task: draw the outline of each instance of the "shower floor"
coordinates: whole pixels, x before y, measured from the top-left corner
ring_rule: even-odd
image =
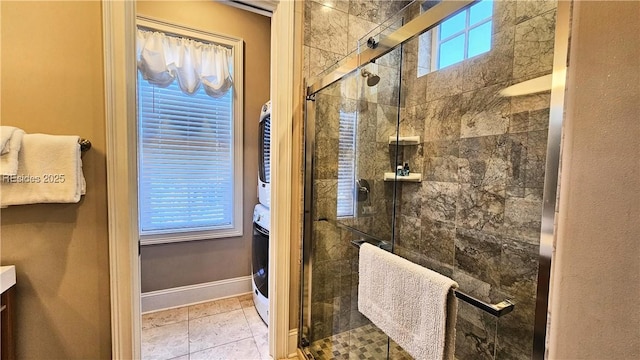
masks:
[[[313,342],[307,349],[309,354],[316,360],[331,359],[374,359],[378,360],[387,358],[388,348],[389,350],[389,359],[407,360],[414,359],[408,354],[402,348],[374,325],[369,324],[358,328],[324,338]]]

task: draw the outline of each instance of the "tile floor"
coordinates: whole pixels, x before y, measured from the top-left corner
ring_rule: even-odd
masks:
[[[411,360],[413,358],[383,332],[373,324],[368,324],[363,326],[315,341],[306,349],[307,353],[314,359],[318,360],[337,359],[368,360],[387,359],[387,354],[389,354],[389,359],[398,360]]]
[[[235,360],[256,360],[269,359],[268,352],[268,329],[257,313],[254,306],[251,293],[245,295],[208,302],[195,305],[150,313],[142,315],[142,359],[147,360],[164,360],[173,359],[178,360],[213,359]]]

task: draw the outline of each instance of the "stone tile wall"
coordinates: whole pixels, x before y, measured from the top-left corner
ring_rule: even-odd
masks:
[[[322,73],[337,63],[346,56],[355,52],[358,48],[358,40],[373,31],[373,35],[378,27],[411,2],[404,0],[305,0],[304,17],[304,76],[308,84],[312,84],[318,77]]]

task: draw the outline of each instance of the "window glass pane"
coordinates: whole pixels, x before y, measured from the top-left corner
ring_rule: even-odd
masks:
[[[357,119],[356,112],[345,112],[341,111],[339,116],[339,138],[338,161],[338,180],[337,203],[337,217],[350,217],[354,216],[354,198],[355,176],[355,151],[356,129],[356,121]]]
[[[463,60],[464,58],[464,42],[465,36],[462,34],[452,39],[440,44],[439,53],[439,63],[438,68],[441,69],[447,66],[454,64]]]
[[[491,46],[492,20],[469,31],[468,58],[481,54],[490,50]]]
[[[464,30],[466,21],[466,11],[462,11],[462,12],[446,20],[441,23],[440,27],[439,40],[445,39],[450,36],[458,32]]]
[[[492,16],[493,10],[493,1],[489,0],[484,0],[470,7],[470,20],[469,25],[473,25]]]
[[[219,98],[211,98],[201,89],[191,96],[183,94],[176,81],[164,89],[150,84],[139,75],[138,80],[139,154],[139,198],[140,226],[142,233],[153,231],[189,231],[232,227],[234,210],[233,132],[232,90]]]

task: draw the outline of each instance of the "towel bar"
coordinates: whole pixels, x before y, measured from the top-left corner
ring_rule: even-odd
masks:
[[[80,143],[81,152],[85,152],[89,150],[90,149],[92,145],[91,143],[88,139],[80,138],[78,141],[79,145]]]
[[[452,289],[453,293],[457,298],[494,316],[499,318],[513,311],[516,305],[508,299],[496,304],[491,304],[478,299],[457,289]],[[360,239],[361,240],[352,240],[351,243],[354,246],[359,248],[361,245],[368,241]],[[383,242],[371,245],[377,246],[385,250],[389,251],[386,246],[387,242]]]
[[[498,318],[503,316],[513,311],[515,307],[514,303],[507,299],[499,303],[495,304],[490,304],[469,295],[459,290],[455,289],[453,291],[455,296],[459,299],[464,301]]]

